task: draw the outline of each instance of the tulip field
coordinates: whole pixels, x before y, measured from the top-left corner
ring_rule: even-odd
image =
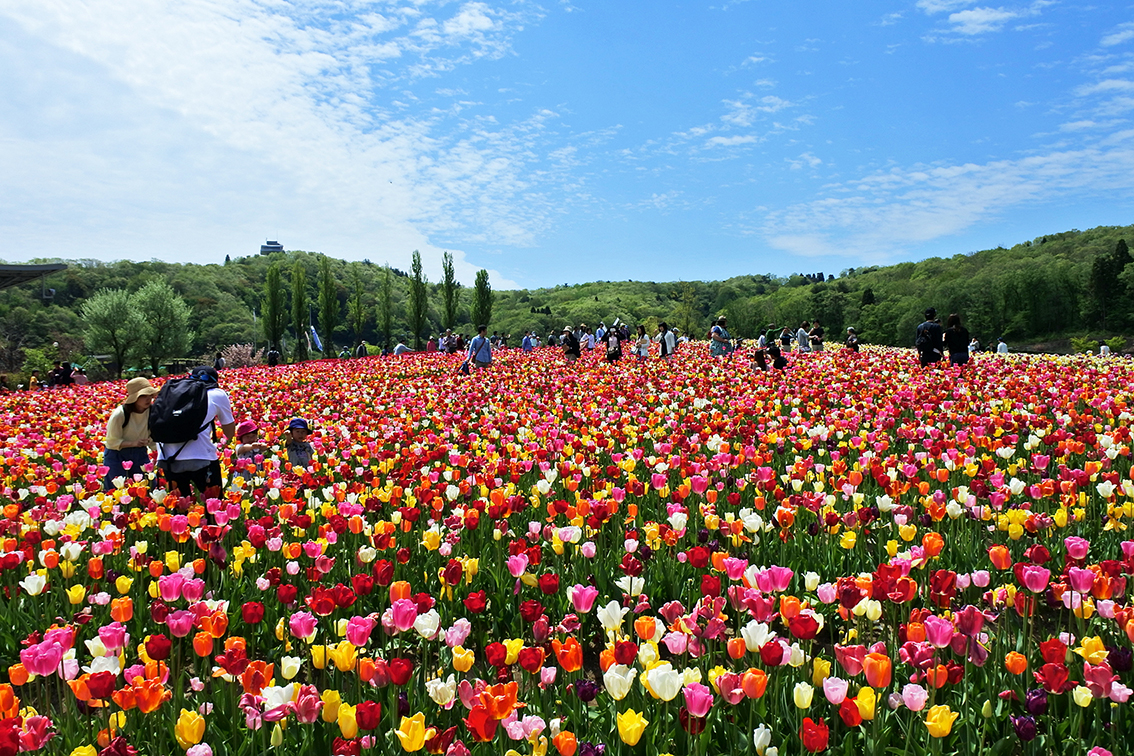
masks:
[[[121,382],[1,396],[0,491],[0,756],[28,752],[70,756],[432,753],[453,756],[566,756],[690,754],[1130,754],[1134,613],[1126,583],[1134,570],[1131,361],[1122,359],[977,355],[969,366],[920,369],[913,351],[883,349],[793,356],[784,372],[756,373],[742,356],[712,359],[702,345],[690,344],[671,361],[583,359],[568,366],[557,349],[501,352],[489,369],[460,376],[458,357],[430,354],[223,371],[221,381],[239,419],[256,419],[273,448],[252,464],[232,466],[233,445],[223,446],[226,488],[211,499],[169,495],[148,465],[103,493],[102,441],[107,416],[125,394]],[[278,437],[293,416],[309,420],[315,456],[308,470],[288,465]]]

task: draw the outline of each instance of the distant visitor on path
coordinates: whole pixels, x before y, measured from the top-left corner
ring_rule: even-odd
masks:
[[[969,352],[970,334],[962,324],[959,314],[953,313],[948,316],[944,336],[944,344],[949,353],[950,363],[954,365],[966,365],[969,361]]]
[[[917,328],[915,334],[915,346],[919,355],[919,361],[922,367],[938,362],[942,359],[944,350],[944,330],[937,318],[936,308],[929,307],[924,313],[925,319]]]
[[[143,472],[142,467],[150,461],[150,450],[156,447],[151,441],[148,425],[151,404],[158,391],[146,378],[139,377],[130,380],[126,385],[127,394],[122,404],[116,407],[109,417],[104,442],[105,449],[103,463],[108,469],[103,486],[104,490],[112,490],[114,478],[129,477]]]
[[[492,346],[487,335],[487,325],[479,325],[477,329],[479,334],[471,340],[469,345],[468,356],[471,366],[480,369],[488,368],[491,364],[492,358]]]
[[[568,326],[562,329],[562,337],[561,339],[566,362],[570,363],[576,361],[581,356],[580,341],[571,328]]]
[[[810,351],[810,323],[806,320],[801,323],[795,334],[796,346],[798,352],[802,353]]]
[[[859,349],[858,337],[854,327],[847,327],[847,335],[844,344],[847,349],[857,353]]]
[[[669,328],[668,323],[664,321],[659,324],[659,332],[655,335],[654,340],[659,343],[661,359],[666,360],[670,359],[676,350],[676,339],[674,333]]]
[[[999,337],[996,351],[999,354],[1008,354],[1009,350],[1007,345],[1003,337]]]
[[[731,336],[727,329],[727,318],[721,315],[710,331],[710,355],[716,357],[726,356],[731,353],[732,349]]]
[[[824,347],[824,340],[825,332],[818,319],[813,321],[812,326],[808,334],[808,340],[811,351],[816,352],[822,352]]]

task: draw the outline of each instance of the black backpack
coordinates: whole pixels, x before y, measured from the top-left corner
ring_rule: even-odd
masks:
[[[170,380],[164,384],[151,405],[149,417],[149,430],[152,440],[159,443],[184,443],[194,440],[210,423],[206,422],[209,407],[207,390],[215,384],[191,377]]]

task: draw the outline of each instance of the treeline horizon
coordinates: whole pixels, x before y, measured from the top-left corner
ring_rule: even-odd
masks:
[[[523,333],[534,329],[542,339],[568,325],[612,323],[615,318],[653,330],[663,320],[695,338],[703,338],[712,319],[725,314],[733,337],[754,338],[768,324],[796,327],[804,320],[821,320],[831,342],[839,341],[847,326],[855,327],[863,342],[908,347],[925,308],[933,305],[943,318],[954,311],[984,345],[1003,337],[1016,348],[1057,345],[1074,337],[1108,338],[1127,335],[1134,324],[1134,267],[1125,241],[1134,237],[1134,224],[1051,234],[1012,246],[894,265],[848,268],[833,276],[748,274],[719,281],[601,281],[541,288],[491,291],[487,303],[474,287],[425,280],[418,267],[410,273],[369,262],[348,262],[310,251],[288,251],[228,259],[221,264],[50,259],[35,262],[66,262],[68,269],[0,292],[0,369],[19,371],[27,349],[56,349],[60,359],[91,352],[84,340],[83,304],[101,290],[121,290],[133,294],[154,281],[164,281],[189,306],[192,337],[185,357],[208,354],[230,344],[267,344],[264,315],[270,269],[274,267],[288,320],[282,330],[285,353],[304,351],[307,335],[297,336],[293,311],[297,295],[331,356],[364,340],[378,346],[424,341],[450,327],[469,335],[487,309],[489,330],[512,336],[517,346]],[[335,326],[328,333],[320,324],[329,320]]]

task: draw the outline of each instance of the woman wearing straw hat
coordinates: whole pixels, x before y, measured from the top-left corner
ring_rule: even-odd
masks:
[[[104,491],[114,488],[114,478],[129,477],[142,471],[142,466],[149,462],[149,451],[154,447],[149,434],[148,424],[150,407],[158,391],[144,376],[130,380],[126,385],[127,395],[122,405],[115,408],[108,420],[103,464],[109,469],[104,480]]]

